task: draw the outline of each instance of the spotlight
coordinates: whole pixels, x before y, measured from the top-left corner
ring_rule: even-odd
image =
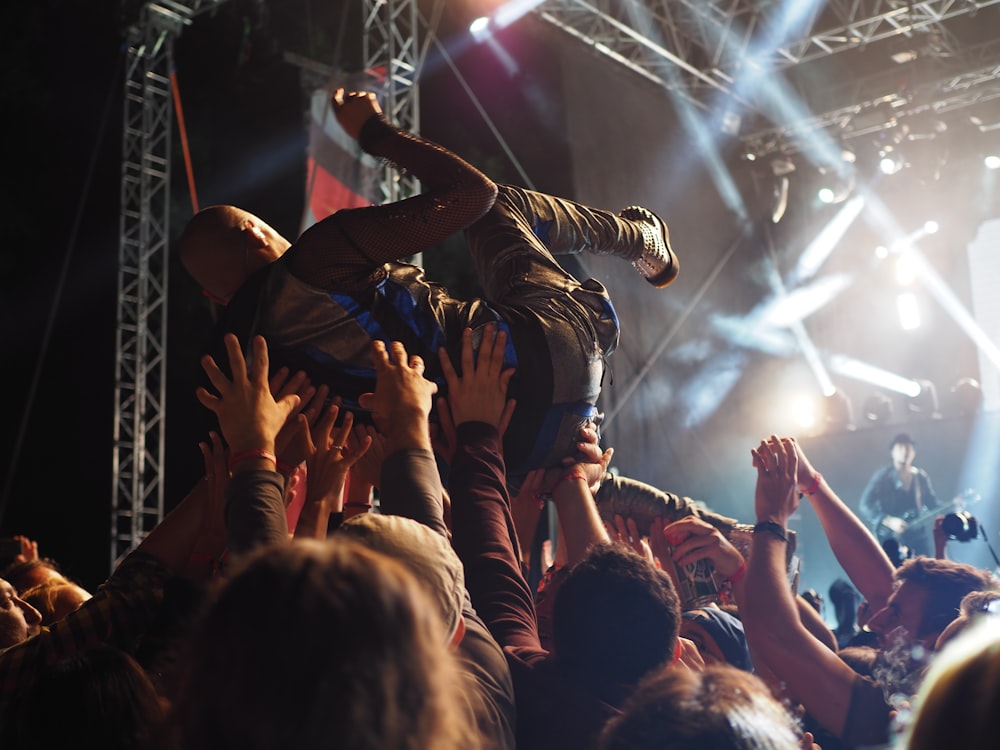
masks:
[[[854,186],[853,174],[840,175],[832,172],[828,173],[824,170],[820,170],[824,177],[824,184],[818,189],[817,196],[820,202],[828,205],[841,203],[847,200],[850,196],[853,190]]]
[[[989,155],[984,158],[984,162],[985,166],[989,169],[994,170],[1000,169],[1000,156],[996,155]]]
[[[892,415],[892,403],[888,396],[879,392],[868,397],[863,404],[863,410],[865,419],[870,422],[875,423],[884,423],[888,421]]]
[[[928,220],[924,225],[924,230],[928,235],[932,235],[938,232],[940,227],[937,221],[932,220]]]
[[[894,175],[901,171],[906,164],[899,152],[888,147],[880,152],[880,158],[879,167],[881,172],[886,175]]]
[[[842,430],[851,431],[856,429],[853,419],[853,412],[851,403],[847,396],[840,390],[836,390],[831,394],[824,396],[823,407],[823,413],[826,429],[830,431]]]
[[[490,20],[488,16],[483,16],[476,19],[470,23],[469,30],[470,33],[477,42],[482,40],[487,37],[490,24]]]
[[[958,380],[949,390],[950,395],[951,409],[957,416],[970,416],[977,413],[981,409],[984,398],[980,383],[975,379],[966,377]]]
[[[932,419],[937,419],[941,417],[936,389],[933,383],[927,380],[916,380],[920,387],[919,392],[907,400],[907,409],[911,416]]]

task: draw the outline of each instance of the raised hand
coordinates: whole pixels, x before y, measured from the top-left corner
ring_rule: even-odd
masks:
[[[491,324],[484,328],[477,359],[474,355],[471,329],[464,329],[460,359],[462,375],[458,375],[446,350],[439,349],[439,357],[448,388],[448,402],[452,424],[456,426],[466,422],[475,421],[488,423],[499,429],[508,425],[515,403],[506,399],[507,388],[514,373],[514,368],[504,368],[504,355],[506,344],[506,332]]]
[[[291,376],[288,368],[282,367],[270,378],[269,386],[275,399],[279,400],[287,395],[294,394],[299,396],[300,400],[299,406],[293,411],[275,439],[275,451],[280,465],[288,467],[296,467],[304,461],[309,450],[302,428],[302,420],[293,418],[296,414],[305,415],[308,426],[315,425],[323,411],[329,394],[329,387],[324,384],[317,388],[312,385],[305,372],[300,371]]]
[[[194,579],[200,579],[218,573],[222,555],[226,547],[227,535],[224,513],[225,509],[226,489],[229,482],[228,456],[221,435],[214,431],[210,431],[208,441],[199,442],[199,448],[203,457],[205,468],[203,499],[201,507],[202,520],[197,536],[190,552],[184,574]]]
[[[225,375],[211,356],[206,355],[202,360],[202,366],[219,395],[213,394],[201,386],[197,389],[196,396],[201,403],[216,414],[223,435],[228,443],[232,456],[249,451],[259,450],[274,453],[275,439],[290,415],[299,405],[299,396],[294,394],[283,396],[278,402],[272,397],[267,377],[269,361],[266,342],[259,335],[252,340],[253,362],[249,372],[237,336],[228,333],[224,338],[233,380]]]
[[[798,508],[799,496],[797,487],[799,464],[795,443],[791,438],[782,438],[772,435],[769,439],[762,440],[757,449],[751,449],[754,466],[759,470],[755,495],[755,510],[759,521],[773,521],[784,527],[788,517]]]
[[[356,91],[347,91],[341,87],[334,92],[331,103],[335,115],[339,123],[346,133],[355,140],[359,139],[362,127],[370,117],[381,112],[376,96],[373,92]]]
[[[367,442],[369,447],[359,458],[350,469],[350,483],[352,487],[366,487],[369,492],[373,488],[378,488],[380,484],[381,468],[386,454],[385,447],[385,439],[372,425],[356,424],[353,429],[349,442],[358,444]]]
[[[640,535],[635,522],[632,518],[625,518],[616,514],[614,518],[614,524],[608,521],[604,522],[611,540],[629,548],[652,563],[657,563],[647,539]]]
[[[423,377],[425,366],[423,359],[418,355],[408,355],[403,344],[397,341],[392,342],[388,350],[382,341],[374,341],[372,345],[373,362],[376,373],[376,392],[363,394],[359,398],[360,406],[371,410],[376,427],[392,444],[403,435],[429,447],[430,443],[428,417],[432,404],[432,397],[437,391],[437,385]]]
[[[308,451],[306,459],[307,473],[305,502],[295,532],[296,537],[325,538],[330,513],[343,510],[344,489],[349,471],[368,449],[372,442],[370,437],[364,436],[359,439],[352,439],[353,414],[345,412],[340,426],[335,425],[341,409],[337,404],[332,404],[326,410],[312,431],[304,414],[299,416],[303,432],[307,438]]]
[[[744,558],[720,530],[711,524],[695,516],[689,516],[664,526],[660,518],[651,525],[651,541],[654,536],[653,532],[654,528],[661,533],[656,535],[656,548],[654,554],[666,554],[668,558],[658,558],[664,565],[669,558],[675,565],[684,566],[706,558],[711,560],[716,571],[724,578],[729,578],[739,571],[744,564]],[[661,547],[663,541],[667,543],[666,549]]]

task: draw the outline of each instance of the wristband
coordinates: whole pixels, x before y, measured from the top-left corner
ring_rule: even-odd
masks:
[[[587,477],[579,470],[575,470],[561,477],[553,484],[548,493],[550,496],[554,496],[556,489],[565,481],[571,479],[581,479],[586,481]]]
[[[810,496],[814,494],[818,491],[822,477],[821,473],[817,472],[813,477],[811,485],[807,488],[800,488],[800,493],[804,495]]]
[[[739,583],[746,575],[747,571],[747,564],[745,560],[743,560],[738,568],[728,579],[731,584]]]
[[[233,454],[229,460],[229,468],[232,473],[236,465],[243,461],[256,458],[268,460],[275,464],[276,469],[278,464],[277,459],[274,453],[265,449],[251,449]]]
[[[769,532],[783,541],[786,542],[788,541],[786,529],[774,521],[766,520],[757,523],[753,528],[755,534],[762,531]]]

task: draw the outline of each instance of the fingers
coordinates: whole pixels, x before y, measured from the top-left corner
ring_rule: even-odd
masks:
[[[515,399],[508,399],[504,407],[498,426],[498,432],[500,437],[503,437],[510,423],[516,408],[517,403]]]

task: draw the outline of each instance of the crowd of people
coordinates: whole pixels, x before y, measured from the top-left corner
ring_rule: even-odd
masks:
[[[365,150],[419,176],[425,192],[397,204],[339,211],[289,243],[258,218],[231,206],[208,208],[193,219],[180,244],[185,267],[226,310],[218,347],[202,359],[206,382],[195,395],[219,423],[201,444],[205,474],[95,592],[84,590],[25,538],[13,563],[0,573],[0,743],[5,748],[47,748],[81,742],[104,748],[239,748],[683,750],[710,749],[971,748],[993,735],[1000,690],[1000,589],[991,572],[935,555],[892,562],[875,533],[843,502],[793,437],[769,435],[748,451],[758,479],[747,491],[749,524],[711,512],[688,498],[609,472],[614,447],[601,445],[598,400],[605,362],[618,340],[617,318],[604,286],[566,273],[554,256],[578,251],[619,255],[657,288],[670,284],[680,267],[663,220],[635,205],[616,214],[493,182],[454,154],[387,123],[371,93],[338,91],[332,100],[338,120]],[[829,590],[839,622],[834,630],[789,582],[789,519],[802,501],[811,505],[846,576]],[[460,301],[401,260],[464,228],[485,297]],[[553,548],[535,543],[547,509],[554,509]]]

